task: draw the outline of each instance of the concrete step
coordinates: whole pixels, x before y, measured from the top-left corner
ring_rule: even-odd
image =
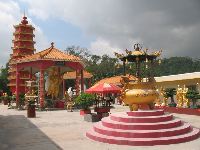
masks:
[[[158,110],[160,109],[156,110],[142,110],[138,111],[126,112],[128,115],[129,116],[156,116],[163,115],[164,114],[164,110]]]
[[[121,122],[115,121],[110,119],[110,117],[105,117],[107,118],[103,118],[102,121],[101,120],[103,126],[110,128],[116,129],[131,130],[152,130],[165,129],[170,128],[177,127],[181,125],[181,120],[179,119],[173,119],[169,121],[162,122],[150,123],[133,123]]]
[[[112,144],[124,145],[141,146],[145,146],[162,145],[173,144],[185,142],[193,140],[199,137],[200,133],[199,129],[193,128],[191,131],[185,134],[181,134],[181,135],[167,137],[151,138],[131,138],[119,137],[104,135],[100,134],[96,132],[92,129],[87,132],[86,135],[89,138],[96,141]]]
[[[115,113],[110,115],[110,119],[116,121],[120,122],[133,123],[149,123],[162,122],[169,121],[173,119],[173,115],[171,114],[166,114],[154,116],[128,116],[127,113],[121,112],[119,113]]]
[[[172,128],[167,129],[153,130],[130,130],[116,129],[110,128],[103,126],[101,122],[99,122],[95,124],[94,123],[93,130],[96,132],[100,134],[111,136],[119,137],[134,138],[151,138],[166,137],[178,135],[186,133],[190,131],[191,129],[190,125],[187,123],[185,123],[180,126]]]

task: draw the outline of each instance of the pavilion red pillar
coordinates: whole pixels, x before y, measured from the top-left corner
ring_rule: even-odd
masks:
[[[30,69],[29,79],[32,80],[32,66]]]
[[[16,93],[15,91],[16,97],[16,106],[18,109],[19,103],[19,89],[20,79],[20,75],[18,67],[16,67]]]
[[[82,68],[80,74],[81,72],[81,92],[84,92],[84,81],[83,70]]]
[[[76,70],[76,95],[79,95],[80,93],[80,86],[79,88],[80,82],[80,70]]]
[[[63,86],[63,99],[65,97],[65,93],[66,89],[65,84],[65,80],[64,78],[62,82]]]
[[[44,91],[45,93],[44,88],[44,69],[40,68],[40,88],[39,86],[40,90],[40,108],[44,108],[44,93],[45,95]]]
[[[92,87],[91,86],[91,78],[89,78],[88,81],[88,88]]]

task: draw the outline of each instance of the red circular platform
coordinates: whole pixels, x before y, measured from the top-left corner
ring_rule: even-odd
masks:
[[[149,110],[147,111],[143,111],[123,112],[111,114],[109,117],[104,118],[98,123],[94,124],[93,128],[86,133],[87,137],[96,141],[112,144],[124,145],[143,146],[161,145],[174,144],[178,143],[185,142],[198,138],[200,134],[200,130],[196,128],[192,127],[187,123],[185,123],[180,120],[175,118],[170,114],[164,114],[164,110]]]

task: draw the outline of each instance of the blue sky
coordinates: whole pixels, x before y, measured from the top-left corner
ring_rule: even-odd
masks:
[[[89,44],[92,39],[93,38],[87,37],[85,36],[79,28],[69,23],[67,23],[59,19],[47,19],[46,21],[40,20],[36,18],[31,18],[35,20],[32,20],[42,29],[48,39],[49,42],[53,41],[54,42],[62,49],[66,49],[67,46],[76,45],[78,45],[82,47],[89,47]]]
[[[35,47],[37,51],[45,49],[49,47],[51,42],[53,41],[58,49],[65,50],[67,46],[75,45],[86,48],[93,54],[101,55],[106,54],[112,56],[114,52],[124,52],[125,49],[133,50],[134,43],[140,43],[143,47],[154,51],[157,50],[163,49],[162,57],[183,56],[188,56],[196,58],[199,58],[200,54],[199,50],[200,48],[199,42],[200,36],[200,2],[197,0],[175,0],[171,1],[161,0],[106,0],[0,0],[0,54],[0,66],[4,65],[9,60],[9,56],[12,52],[11,48],[14,30],[13,25],[20,23],[25,8],[29,22],[36,28],[35,33]]]
[[[91,40],[92,42],[92,37],[91,37],[84,35],[80,28],[74,25],[59,18],[49,18],[46,20],[41,20],[41,19],[36,17],[33,15],[29,15],[28,13],[29,7],[26,2],[22,1],[18,1],[20,2],[18,3],[21,9],[23,9],[27,15],[31,17],[31,20],[41,28],[45,34],[48,39],[48,41],[50,44],[52,40],[57,45],[63,50],[66,49],[67,46],[75,45],[83,47],[89,47],[89,44]]]

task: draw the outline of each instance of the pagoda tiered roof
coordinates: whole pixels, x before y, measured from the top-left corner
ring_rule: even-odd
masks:
[[[36,42],[31,39],[14,39],[16,40],[12,40],[12,42],[22,42],[20,41],[25,42],[30,42],[36,44],[34,43]]]
[[[21,48],[33,50],[35,51],[34,47],[21,46],[17,46],[15,47],[11,47],[11,49],[15,50],[13,49],[17,49]]]
[[[25,24],[21,24],[21,23],[18,25],[14,25],[14,28],[21,27],[21,26],[26,27],[32,28],[34,30],[36,29],[31,25]]]
[[[35,36],[33,33],[29,32],[22,32],[24,31],[21,32],[17,31],[19,32],[14,32],[13,34],[14,36],[18,34],[28,34],[33,36],[34,38]]]

